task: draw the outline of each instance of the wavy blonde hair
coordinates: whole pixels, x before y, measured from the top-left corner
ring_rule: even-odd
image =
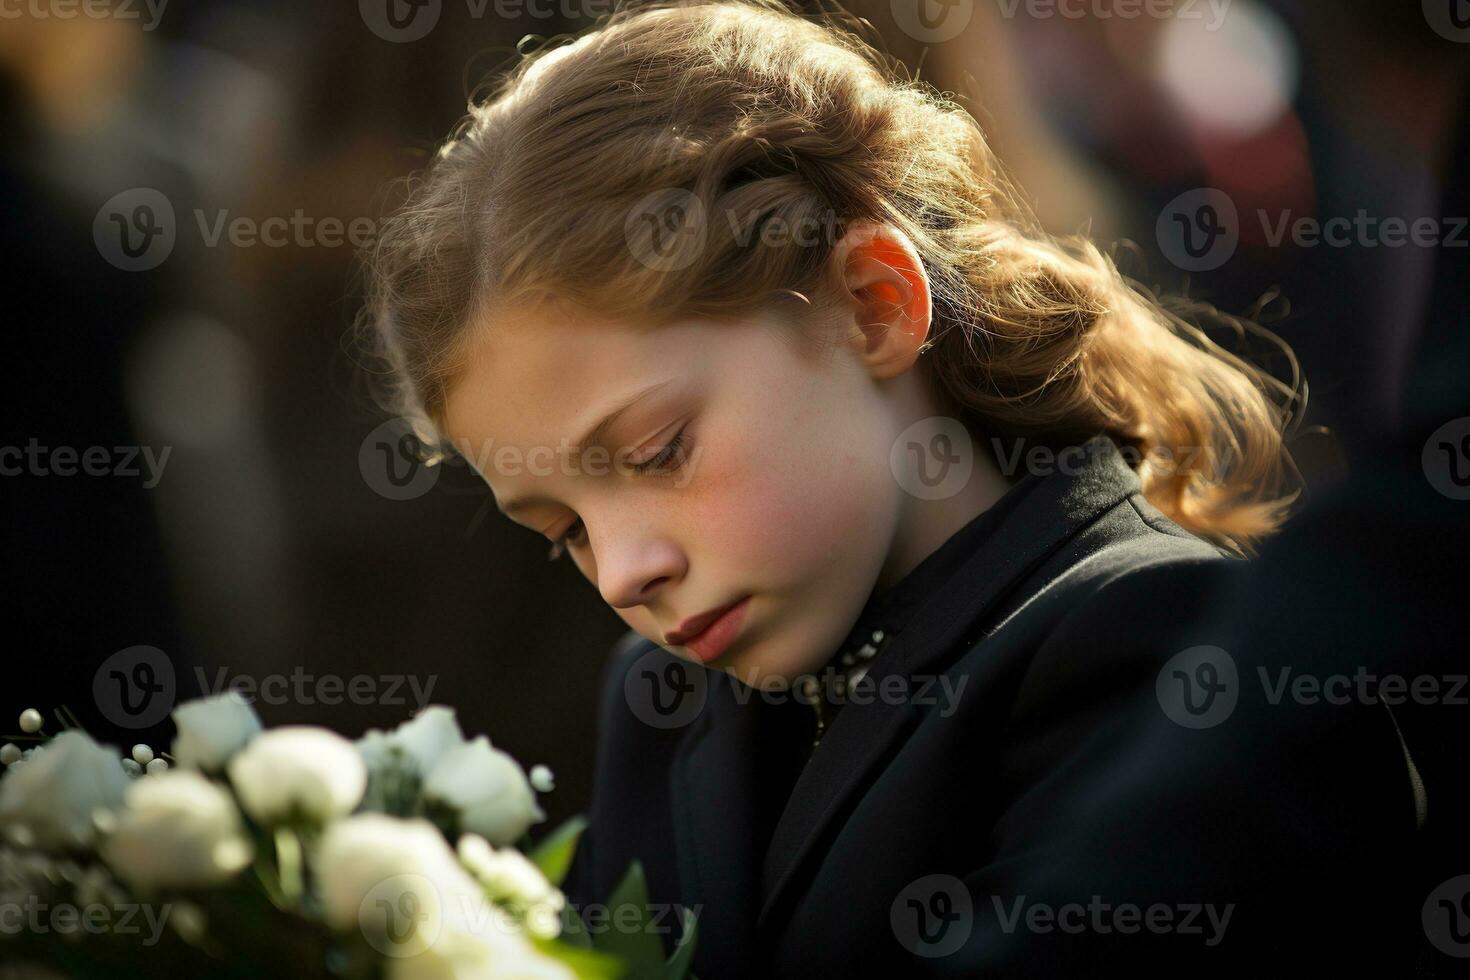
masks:
[[[830,235],[813,242],[740,234],[783,222],[787,228],[888,221],[912,239],[931,283],[932,330],[920,360],[974,431],[1061,446],[1104,431],[1132,450],[1146,496],[1178,524],[1225,547],[1249,551],[1285,514],[1283,430],[1295,390],[1222,348],[1133,284],[1089,240],[1045,236],[1009,182],[969,112],[923,83],[906,79],[886,55],[826,16],[797,15],[777,0],[649,0],[620,8],[583,34],[524,56],[469,108],[430,166],[406,182],[407,199],[387,220],[366,259],[366,300],[360,321],[384,362],[389,409],[441,428],[446,391],[460,368],[468,326],[487,304],[556,299],[643,323],[690,315],[737,316],[784,296],[812,301],[838,288]],[[692,213],[705,214],[697,248],[677,263],[650,262],[632,215],[651,204],[675,233],[688,232]]]

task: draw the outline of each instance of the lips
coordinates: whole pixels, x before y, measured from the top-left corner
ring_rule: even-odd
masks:
[[[683,645],[704,631],[720,617],[744,600],[743,598],[731,603],[686,619],[680,624],[679,628],[666,634],[665,644],[670,646]]]
[[[685,646],[701,663],[708,663],[719,657],[733,642],[738,635],[743,625],[750,597],[747,596],[730,605],[703,613],[684,622],[679,629],[666,635],[666,644],[672,646]]]

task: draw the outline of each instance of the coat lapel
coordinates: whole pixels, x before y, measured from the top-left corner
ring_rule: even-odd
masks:
[[[962,568],[939,589],[908,628],[897,634],[863,679],[870,695],[886,676],[938,673],[948,661],[976,644],[990,625],[988,614],[1066,541],[1102,513],[1141,488],[1138,481],[1111,441],[1101,436],[1086,444],[1085,462],[1069,473],[1061,472],[1037,479],[1021,502]],[[845,704],[799,777],[773,835],[762,869],[763,899],[756,928],[764,933],[807,867],[825,851],[835,817],[849,809],[854,795],[869,783],[919,721],[920,710],[913,703],[883,704],[883,699],[871,696]]]
[[[754,923],[758,889],[759,852],[754,836],[754,802],[757,794],[756,747],[759,715],[753,703],[740,704],[730,688],[731,679],[719,671],[710,671],[706,705],[682,741],[670,770],[670,798],[672,802],[677,862],[684,905],[698,914],[695,972],[707,975],[756,976],[750,957],[754,948]]]

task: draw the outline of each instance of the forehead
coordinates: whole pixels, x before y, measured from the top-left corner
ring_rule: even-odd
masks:
[[[444,414],[449,436],[457,445],[480,449],[493,439],[493,446],[531,447],[579,437],[620,394],[630,394],[668,376],[680,367],[690,368],[688,355],[696,350],[685,330],[634,325],[569,308],[543,306],[500,310],[487,315],[472,328],[456,378],[448,389]]]

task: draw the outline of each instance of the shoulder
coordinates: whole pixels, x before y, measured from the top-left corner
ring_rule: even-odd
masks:
[[[1028,614],[1041,616],[1055,629],[1091,629],[1105,624],[1114,630],[1127,624],[1121,620],[1161,622],[1202,607],[1202,599],[1233,578],[1245,562],[1183,529],[1157,510],[1141,493],[1131,494],[1107,510],[1054,552],[1022,585],[1008,619]]]
[[[1110,533],[1106,526],[1097,529],[1105,538],[1047,583],[1028,606],[1044,626],[1022,653],[1013,717],[1052,717],[1059,721],[1085,706],[1085,713],[1136,702],[1153,703],[1159,677],[1174,658],[1229,643],[1219,612],[1220,605],[1251,564],[1232,557],[1173,524],[1138,495],[1107,516],[1118,525],[1133,525],[1129,533]]]
[[[1217,616],[1218,602],[1249,564],[1182,529],[1135,493],[1098,518],[1038,571],[991,635],[1010,632],[1019,640],[1007,650],[1018,659],[1017,714],[1146,694],[1151,698],[1156,677],[1164,665],[1180,651],[1220,641]],[[966,657],[973,663],[987,656],[984,639]]]

